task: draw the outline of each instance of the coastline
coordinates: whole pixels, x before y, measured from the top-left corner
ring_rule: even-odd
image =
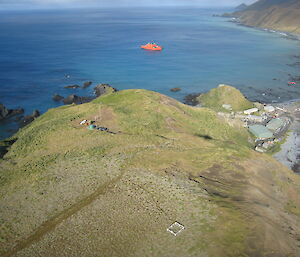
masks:
[[[13,99],[11,103],[0,103],[0,221],[0,257],[78,256],[176,256],[181,257],[252,256],[297,257],[300,249],[300,40],[287,40],[270,31],[261,31],[229,23],[225,18],[208,25],[206,16],[182,27],[185,22],[194,18],[181,11],[171,13],[175,18],[174,27],[170,26],[169,9],[159,11],[161,19],[153,19],[150,11],[143,8],[134,17],[134,9],[124,16],[119,12],[114,16],[109,12],[88,12],[87,16],[75,14],[71,23],[62,12],[65,28],[55,19],[51,19],[50,31],[46,26],[45,14],[38,13],[37,27],[33,27],[32,41],[20,40],[28,56],[27,44],[45,59],[33,54],[34,59],[26,58],[27,75],[21,80],[22,69],[8,52],[14,66],[6,64],[7,70],[0,68],[8,78],[15,73],[16,81],[0,92],[0,98]],[[164,44],[166,51],[152,54],[133,46],[137,38],[152,34],[147,20],[154,21],[154,33],[161,26],[163,35],[171,33],[164,42],[172,41],[174,47]],[[2,122],[20,127],[8,137],[1,138]],[[21,115],[9,104],[24,103]],[[49,34],[47,45],[41,40],[44,34]],[[36,40],[45,50],[33,46]],[[35,69],[37,75],[25,81]],[[21,24],[33,22],[22,17]],[[41,111],[27,112],[34,106]],[[180,51],[183,42],[188,51]],[[12,40],[2,40],[13,46]],[[8,26],[11,34],[19,36]],[[24,88],[18,85],[24,80]],[[20,54],[20,59],[25,59],[25,55]],[[8,79],[3,85],[10,85]],[[69,54],[62,53],[69,49]]]
[[[300,99],[295,99],[277,103],[269,103],[274,107],[279,109],[291,118],[291,123],[287,132],[284,138],[284,142],[280,144],[280,150],[272,155],[273,158],[296,173],[300,174]],[[5,140],[0,141],[6,145],[0,146],[2,152],[5,153],[7,147],[6,143],[9,142],[10,137]],[[180,101],[185,104],[194,106],[198,107],[200,106],[195,104],[182,100],[184,101]],[[195,97],[201,94],[195,94],[190,97]],[[197,100],[193,98],[192,100]]]
[[[300,174],[300,103],[300,98],[291,100],[279,103],[270,103],[277,107],[285,109],[287,111],[286,113],[292,117],[292,121],[288,134],[287,134],[285,142],[280,145],[280,151],[272,155],[275,159],[296,173]],[[270,28],[266,28],[248,25],[244,23],[237,17],[233,15],[225,15],[221,17],[230,18],[229,22],[235,23],[236,25],[251,28],[258,30],[277,34],[282,37],[291,40],[295,40],[300,41],[300,34],[293,33],[286,31],[282,31]]]
[[[300,34],[293,33],[291,32],[280,30],[278,30],[274,28],[269,28],[253,26],[243,23],[238,17],[231,15],[233,16],[223,16],[221,17],[229,18],[231,18],[227,21],[230,22],[237,24],[237,25],[255,29],[262,31],[265,31],[270,33],[274,33],[279,35],[287,39],[300,41]]]
[[[290,169],[299,174],[300,174],[300,104],[300,100],[293,100],[288,102],[287,102],[274,105],[274,106],[285,109],[287,114],[292,117],[292,122],[290,126],[288,134],[284,143],[280,146],[280,151],[274,154],[273,157],[278,161]]]

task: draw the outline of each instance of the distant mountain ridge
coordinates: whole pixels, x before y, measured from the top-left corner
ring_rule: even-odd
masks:
[[[245,10],[248,6],[245,4],[243,3],[239,5],[235,8],[235,11],[241,11]]]
[[[300,0],[260,0],[249,6],[243,10],[234,12],[232,15],[240,19],[242,23],[246,25],[271,29],[279,30],[288,32],[300,34]]]

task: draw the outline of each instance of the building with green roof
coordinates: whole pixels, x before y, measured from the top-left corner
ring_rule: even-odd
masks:
[[[249,130],[256,138],[261,140],[273,138],[274,136],[272,132],[269,129],[262,125],[250,125],[249,128]]]
[[[281,129],[284,125],[284,121],[282,119],[278,118],[274,119],[273,119],[268,122],[266,126],[267,128],[268,129],[274,133],[275,132],[276,132]]]

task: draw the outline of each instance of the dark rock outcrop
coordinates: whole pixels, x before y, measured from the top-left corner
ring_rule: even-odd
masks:
[[[176,87],[169,90],[172,92],[177,92],[181,91],[181,88]]]
[[[22,114],[24,113],[24,109],[22,108],[19,108],[15,109],[9,110],[9,117]]]
[[[110,84],[101,84],[97,85],[94,89],[94,92],[97,97],[98,97],[104,94],[109,93],[116,92],[117,90],[109,85]]]
[[[1,120],[12,117],[13,116],[17,115],[22,114],[24,113],[24,109],[20,108],[14,109],[7,109],[4,105],[0,103],[0,120]]]
[[[71,104],[81,104],[86,103],[91,101],[96,97],[84,97],[78,96],[74,94],[72,94],[67,97],[63,99],[63,103],[66,105]]]
[[[96,96],[80,96],[73,94],[70,95],[66,97],[56,94],[54,94],[52,98],[53,100],[58,102],[61,101],[66,105],[73,104],[81,104],[89,102],[96,98],[94,97]],[[98,97],[104,94],[115,92],[117,91],[116,89],[112,87],[108,84],[98,84],[94,89],[94,94]],[[91,81],[88,81],[84,83],[83,88],[89,87],[92,83]]]
[[[52,98],[54,101],[60,101],[64,99],[64,97],[57,94],[54,94]]]
[[[21,124],[21,126],[25,126],[32,122],[35,119],[40,116],[40,112],[38,110],[34,110],[32,114],[30,115],[25,116],[22,121]]]
[[[87,96],[88,97],[82,96],[84,97],[80,97],[81,103],[81,104],[90,102],[91,101],[94,99],[95,99],[95,97],[91,97]]]
[[[63,99],[63,103],[66,104],[73,104],[73,103],[77,104],[81,104],[81,97],[78,96],[74,94],[72,94],[67,97]]]
[[[75,89],[81,87],[79,85],[75,84],[73,85],[69,85],[64,87],[64,88],[69,89]]]
[[[198,93],[192,93],[194,94],[190,94],[186,96],[185,95],[184,102],[184,103],[192,106],[195,106],[199,104],[199,102],[197,98],[202,94]]]
[[[83,87],[84,88],[90,87],[89,86],[93,83],[90,81],[86,81],[88,82],[84,82]]]
[[[9,111],[3,104],[0,104],[0,120],[6,118],[7,114],[8,116]]]
[[[10,140],[5,140],[0,142],[0,159],[3,158],[6,153],[7,153],[10,146],[17,141],[17,139],[14,139]]]

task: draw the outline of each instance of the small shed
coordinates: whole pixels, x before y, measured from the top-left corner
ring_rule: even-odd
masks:
[[[227,110],[231,111],[232,110],[232,106],[229,104],[223,104],[222,107]]]
[[[253,115],[249,115],[247,116],[246,116],[245,120],[255,123],[262,123],[264,121],[264,117],[260,116]]]
[[[284,121],[282,119],[278,118],[274,119],[273,119],[268,122],[266,126],[268,129],[274,132],[280,130],[284,125]]]
[[[265,127],[266,126],[260,125],[252,125],[250,126],[249,127],[249,131],[258,139],[262,139],[260,140],[272,138],[274,137],[272,132]]]
[[[250,108],[252,109],[244,110],[244,114],[249,115],[254,114],[252,113],[258,112],[258,108]]]
[[[269,105],[270,106],[264,106],[264,110],[267,112],[274,112],[275,110],[275,108],[274,107]]]

